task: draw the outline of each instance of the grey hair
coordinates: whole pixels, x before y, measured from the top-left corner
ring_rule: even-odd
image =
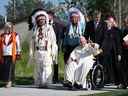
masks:
[[[7,27],[11,28],[13,24],[10,22],[6,22],[5,25],[5,27]]]

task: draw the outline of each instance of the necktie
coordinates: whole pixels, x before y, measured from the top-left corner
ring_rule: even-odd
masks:
[[[95,22],[95,29],[97,29],[99,22]]]

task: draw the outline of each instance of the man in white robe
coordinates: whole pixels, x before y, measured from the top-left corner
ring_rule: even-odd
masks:
[[[45,11],[39,10],[41,11],[37,11],[33,16],[33,22],[34,22],[36,26],[34,30],[32,38],[33,38],[30,43],[31,43],[30,50],[30,59],[34,57],[36,63],[35,66],[35,72],[34,76],[35,84],[37,87],[47,87],[48,84],[52,83],[52,69],[53,59],[55,59],[56,54],[57,50],[56,37],[53,29],[52,26],[49,25],[48,15]]]
[[[71,88],[74,86],[76,88],[86,88],[86,78],[88,73],[92,67],[95,61],[94,59],[94,55],[95,55],[99,54],[98,47],[99,49],[99,45],[94,43],[87,43],[86,39],[82,36],[80,38],[80,46],[76,47],[72,52],[70,55],[67,65],[65,65],[65,86]]]

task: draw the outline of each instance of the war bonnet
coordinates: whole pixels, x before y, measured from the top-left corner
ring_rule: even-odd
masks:
[[[32,22],[35,26],[36,24],[36,18],[39,16],[45,16],[46,18],[46,23],[48,24],[49,23],[49,19],[48,15],[45,11],[41,10],[38,11],[34,13],[36,14],[33,14],[32,18]]]
[[[84,16],[80,10],[74,7],[70,8],[68,11],[68,17],[70,22],[70,17],[73,16],[79,16],[80,20],[79,22],[85,24],[85,20]]]

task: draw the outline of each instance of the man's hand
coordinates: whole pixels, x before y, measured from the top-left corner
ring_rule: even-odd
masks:
[[[118,61],[121,61],[121,55],[118,55]]]
[[[20,60],[21,58],[21,54],[17,54],[16,56],[16,60]]]
[[[94,49],[95,45],[94,43],[90,43],[90,44]]]

